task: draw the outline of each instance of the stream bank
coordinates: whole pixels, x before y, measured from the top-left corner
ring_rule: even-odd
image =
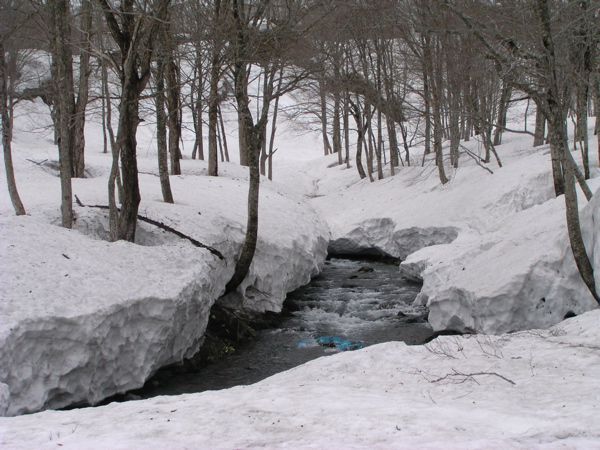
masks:
[[[259,321],[243,317],[219,308],[213,308],[207,332],[207,340],[197,355],[181,364],[160,369],[142,388],[119,397],[123,400],[223,389],[239,385],[251,384],[319,357],[337,353],[336,342],[355,344],[355,348],[391,341],[402,341],[410,345],[425,343],[432,335],[432,329],[426,321],[426,310],[412,307],[413,301],[422,286],[401,276],[396,265],[374,260],[353,260],[333,258],[326,262],[323,272],[312,280],[310,284],[290,293],[286,299],[282,313],[262,315]]]

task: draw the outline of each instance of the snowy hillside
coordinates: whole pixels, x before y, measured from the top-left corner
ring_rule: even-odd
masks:
[[[421,166],[422,153],[413,154],[411,167],[400,167],[395,176],[371,183],[366,179],[360,180],[354,168],[332,166],[335,157],[312,162],[301,169],[307,179],[301,187],[330,226],[332,235],[329,251],[337,254],[389,256],[404,260],[400,271],[423,279],[424,285],[417,302],[430,308],[429,320],[436,331],[449,329],[464,332],[498,333],[549,326],[559,322],[569,313],[578,314],[598,306],[577,273],[567,238],[563,198],[554,198],[548,145],[533,149],[531,137],[507,133],[503,145],[496,147],[504,166],[488,165],[493,173],[486,171],[464,153],[458,169],[453,170],[449,184],[442,185],[437,177],[433,156],[426,158],[425,165]],[[590,254],[597,255],[598,231],[592,220],[588,219],[585,226]],[[590,188],[595,192],[600,186],[600,172],[594,159]],[[463,144],[475,154],[481,151],[480,144],[476,140]],[[597,200],[585,208],[587,217],[598,213]],[[581,196],[580,207],[584,207],[587,201]],[[591,155],[597,155],[596,147],[592,145]]]

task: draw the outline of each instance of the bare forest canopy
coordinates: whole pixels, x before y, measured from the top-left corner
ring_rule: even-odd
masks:
[[[526,120],[517,131],[531,134],[535,146],[549,143],[555,192],[565,198],[570,241],[579,270],[592,293],[598,298],[591,264],[580,234],[576,188],[577,184],[590,199],[586,181],[590,174],[588,118],[600,109],[600,0],[45,0],[0,0],[0,92],[4,155],[9,190],[16,214],[25,214],[12,168],[11,145],[14,109],[19,102],[41,99],[50,108],[60,159],[62,224],[71,228],[73,221],[72,177],[85,177],[85,120],[89,109],[101,110],[105,147],[113,162],[107,186],[111,239],[134,240],[140,200],[135,135],[142,116],[150,111],[156,124],[159,177],[165,202],[174,202],[168,174],[180,174],[182,128],[189,125],[197,138],[188,157],[208,160],[209,176],[219,176],[219,161],[229,160],[227,130],[232,124],[223,120],[223,109],[232,104],[236,112],[240,163],[250,168],[247,235],[228,289],[233,291],[245,277],[256,246],[260,174],[272,177],[276,127],[282,116],[299,118],[322,131],[324,154],[337,154],[337,164],[354,165],[360,177],[375,181],[428,158],[435,162],[441,184],[448,182],[447,167],[459,167],[462,158],[474,159],[489,172],[503,164],[497,149],[507,128],[507,111],[513,102],[526,101],[536,115],[535,128],[528,130]],[[52,56],[46,76],[35,80],[27,72],[41,52]],[[477,138],[486,150],[483,157],[472,154],[461,142]],[[574,142],[568,142],[567,120],[574,120],[576,132]],[[423,160],[416,161],[410,150],[416,146],[424,147]],[[293,106],[282,109],[278,101],[284,96],[294,98]],[[575,163],[574,150],[581,153],[581,164]],[[183,124],[184,114],[192,117],[192,124]]]

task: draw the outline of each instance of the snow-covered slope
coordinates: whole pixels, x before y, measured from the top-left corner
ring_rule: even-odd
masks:
[[[452,244],[429,247],[410,255],[402,266],[414,270],[421,267],[424,286],[416,302],[430,306],[429,321],[435,329],[499,333],[536,327],[547,327],[560,321],[567,315],[578,314],[598,306],[581,279],[574,262],[565,229],[564,200],[559,197],[510,217],[493,232],[473,236],[463,235]],[[596,215],[600,212],[598,199],[600,195],[596,195],[592,203],[586,207],[583,216],[594,210]],[[585,233],[598,239],[598,231],[594,230],[590,219],[584,225]],[[596,254],[590,238],[588,248]]]
[[[507,134],[502,145],[497,147],[504,167],[489,164],[490,174],[463,153],[459,169],[451,171],[449,184],[441,185],[433,159],[429,156],[421,168],[421,155],[414,158],[412,167],[400,167],[394,177],[390,176],[386,165],[386,178],[370,183],[368,179],[359,180],[356,169],[332,166],[334,158],[309,163],[302,169],[307,181],[300,186],[330,225],[332,234],[330,251],[341,254],[391,256],[405,261],[400,267],[404,273],[424,280],[424,287],[417,301],[430,307],[429,320],[435,330],[475,331],[482,333],[497,333],[549,326],[558,322],[568,313],[579,313],[598,307],[578,275],[568,244],[563,198],[554,197],[548,145],[532,149],[531,137]],[[479,150],[476,141],[465,143],[475,153]],[[593,191],[600,186],[599,178],[589,181]],[[596,177],[600,174],[594,157],[592,176]],[[588,238],[588,251],[592,252],[593,238]],[[597,228],[588,220],[590,233]],[[597,153],[593,143],[590,155]],[[595,255],[598,274],[600,263]]]
[[[108,229],[105,210],[75,206],[76,221],[73,231],[59,227],[59,182],[55,168],[56,149],[38,136],[16,133],[14,156],[18,186],[29,216],[14,217],[6,192],[0,196],[0,259],[2,263],[0,290],[0,413],[15,414],[65,406],[79,401],[96,402],[113,394],[141,386],[148,377],[161,366],[179,361],[199,349],[211,305],[223,292],[243,243],[246,220],[247,174],[243,167],[224,164],[219,178],[207,176],[204,162],[184,160],[182,176],[170,177],[176,203],[171,205],[162,202],[154,155],[139,158],[141,197],[140,214],[172,227],[223,253],[224,260],[150,224],[140,223],[136,244],[105,241]],[[250,273],[234,297],[236,305],[255,311],[279,311],[287,292],[306,284],[320,269],[326,255],[329,232],[327,226],[302,199],[283,191],[281,186],[265,180],[261,186],[259,242]],[[74,181],[73,191],[85,205],[105,205],[109,156],[90,151],[86,155],[89,178]],[[5,186],[4,171],[0,183]]]
[[[600,423],[597,419],[600,402],[598,351],[600,311],[593,311],[567,321],[545,331],[530,331],[500,336],[443,336],[425,346],[409,347],[398,341],[319,359],[256,384],[225,390],[123,403],[71,411],[48,411],[28,416],[0,419],[0,447],[9,449],[46,448],[132,449],[137,448],[393,448],[597,448],[600,441]]]

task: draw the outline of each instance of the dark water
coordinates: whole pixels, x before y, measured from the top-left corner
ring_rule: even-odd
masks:
[[[282,320],[276,328],[259,331],[256,339],[243,345],[233,354],[221,360],[191,372],[182,373],[175,368],[167,368],[160,371],[140,390],[133,395],[145,398],[160,395],[171,395],[227,388],[237,385],[252,384],[274,374],[299,365],[312,359],[337,352],[336,348],[329,348],[318,345],[317,338],[325,336],[336,336],[367,345],[397,340],[412,344],[422,344],[432,333],[427,323],[411,323],[406,316],[400,318],[399,313],[413,317],[424,312],[415,310],[411,304],[420,289],[419,285],[405,281],[400,277],[397,266],[380,262],[334,259],[327,261],[323,272],[308,285],[288,295]]]

